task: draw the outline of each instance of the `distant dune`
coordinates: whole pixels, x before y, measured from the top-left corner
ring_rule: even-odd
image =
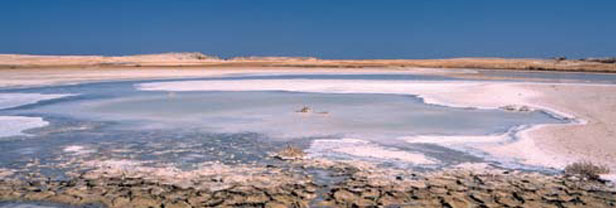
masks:
[[[36,55],[0,54],[0,69],[35,68],[50,68],[65,67],[69,68],[110,67],[326,67],[349,68],[376,67],[416,67],[439,68],[467,68],[490,69],[536,70],[557,71],[613,72],[616,72],[616,64],[610,59],[600,59],[592,58],[576,60],[558,59],[494,58],[462,58],[440,59],[366,59],[362,60],[340,59],[319,59],[311,57],[238,57],[227,59],[222,59],[215,56],[210,56],[199,53],[164,53],[162,54],[155,54],[124,56],[72,56]]]

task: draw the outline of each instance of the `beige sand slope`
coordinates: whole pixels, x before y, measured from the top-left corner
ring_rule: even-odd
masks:
[[[516,59],[494,58],[464,58],[442,59],[383,59],[361,60],[345,60],[323,59],[300,57],[240,57],[228,59],[222,59],[212,56],[207,56],[200,53],[166,53],[159,54],[124,56],[52,56],[32,55],[0,54],[0,69],[31,68],[68,67],[74,68],[103,67],[330,67],[351,68],[374,67],[417,67],[440,68],[464,68],[497,69],[536,70],[567,71],[612,72],[616,72],[616,63],[604,63],[593,61],[567,60],[541,59]]]

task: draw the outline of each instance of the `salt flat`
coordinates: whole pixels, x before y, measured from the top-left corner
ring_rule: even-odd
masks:
[[[234,185],[266,185],[263,190],[295,183],[300,190],[307,190],[305,183],[338,184],[336,176],[350,177],[345,170],[358,170],[351,178],[367,177],[375,183],[411,183],[408,187],[423,186],[414,179],[415,171],[428,170],[437,171],[419,174],[438,183],[441,177],[430,174],[450,174],[447,170],[495,173],[505,167],[502,178],[525,181],[528,175],[516,173],[511,175],[508,170],[560,171],[565,165],[586,159],[614,169],[614,121],[615,85],[610,76],[573,74],[564,77],[550,73],[492,74],[473,69],[377,68],[362,69],[304,68],[146,69],[22,69],[8,69],[0,79],[6,109],[1,110],[2,118],[12,118],[0,130],[17,138],[3,141],[0,165],[0,177],[9,178],[32,172],[52,172],[61,167],[71,180],[113,180],[120,175],[179,187],[202,189],[207,192],[225,190]],[[307,153],[301,160],[282,163],[273,160],[275,152],[287,145],[297,145]],[[550,176],[542,175],[532,180],[549,181],[555,180]],[[74,97],[50,102],[39,102],[46,99],[50,100],[78,94]],[[299,110],[306,102],[311,107],[305,114]],[[298,168],[302,174],[291,174],[286,168]],[[78,203],[70,200],[49,198],[55,202]],[[21,132],[32,128],[31,136],[24,136]],[[117,206],[103,198],[101,203]],[[454,176],[463,180],[468,176]],[[37,125],[21,125],[29,122]],[[13,187],[21,186],[8,182]]]
[[[311,92],[344,93],[374,93],[411,94],[421,96],[426,103],[458,107],[497,108],[509,105],[521,105],[544,110],[569,119],[578,120],[578,124],[538,126],[518,134],[520,138],[517,142],[498,147],[483,147],[494,155],[514,157],[528,164],[559,168],[563,168],[566,164],[581,160],[601,161],[613,168],[616,167],[615,161],[607,159],[616,157],[616,145],[611,145],[613,136],[610,124],[614,123],[613,105],[616,101],[616,86],[607,84],[539,83],[527,83],[454,81],[414,82],[392,81],[298,80],[289,81],[281,80],[251,80],[247,81],[193,81],[149,83],[138,85],[140,90],[187,91],[220,90],[242,91],[261,90],[277,90]],[[559,134],[558,138],[550,137],[550,135]]]
[[[609,142],[615,117],[611,112],[614,95],[613,86],[608,84],[546,83],[476,82],[472,81],[416,82],[411,85],[392,81],[380,82],[376,81],[364,82],[341,82],[331,86],[332,81],[296,80],[292,84],[269,80],[258,81],[248,80],[241,83],[226,81],[208,82],[207,86],[200,85],[199,81],[178,83],[164,83],[168,86],[175,85],[176,90],[206,89],[212,90],[291,90],[317,92],[346,92],[414,94],[424,98],[425,102],[442,105],[460,107],[496,108],[511,104],[524,105],[546,110],[561,116],[577,120],[579,124],[567,125],[551,125],[532,128],[520,134],[520,142],[507,145],[525,145],[516,148],[543,152],[540,157],[532,156],[514,151],[505,151],[512,148],[494,149],[485,147],[496,154],[518,154],[516,157],[531,164],[537,164],[561,168],[566,163],[582,159],[606,161],[611,167],[615,166],[607,158],[614,156],[616,147]],[[253,68],[197,69],[193,68],[181,69],[156,69],[140,70],[132,68],[109,69],[39,69],[7,70],[1,81],[0,85],[22,87],[55,84],[73,84],[81,82],[115,80],[183,78],[221,76],[233,74],[244,74],[275,73],[279,74],[300,73],[393,73],[432,74],[456,77],[475,77],[473,70],[434,70],[418,68],[400,69],[381,69],[377,68],[359,69],[342,69],[320,68],[303,69],[299,68]],[[161,84],[141,84],[142,89],[156,90]],[[528,149],[527,144],[535,147]],[[586,135],[597,135],[590,138]],[[545,155],[550,155],[549,160]]]

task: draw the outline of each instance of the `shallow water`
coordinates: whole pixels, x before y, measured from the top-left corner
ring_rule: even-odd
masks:
[[[148,165],[170,163],[184,169],[190,169],[203,162],[216,161],[228,164],[263,163],[276,163],[266,155],[290,144],[309,149],[312,156],[336,159],[359,159],[397,167],[424,169],[454,165],[466,162],[479,162],[485,160],[481,156],[435,144],[411,144],[398,139],[405,136],[424,135],[499,135],[517,127],[546,123],[566,123],[541,111],[523,113],[448,107],[424,104],[418,97],[403,95],[373,94],[340,94],[273,91],[241,92],[149,92],[136,90],[133,85],[152,81],[132,81],[128,82],[112,82],[38,88],[0,90],[0,93],[74,94],[74,96],[59,98],[0,110],[0,116],[42,117],[50,125],[25,131],[31,136],[22,135],[0,138],[0,168],[23,169],[27,164],[45,173],[61,176],[63,171],[73,168],[72,164],[66,165],[67,161],[112,160],[120,159],[146,161]],[[453,80],[445,77],[417,75],[337,75],[248,75],[235,77],[207,78],[202,80],[214,80],[283,79],[291,81],[295,79],[348,79],[399,80],[413,81],[422,80]],[[344,138],[353,138],[367,142],[352,144],[361,148],[389,155],[385,157],[364,152],[355,152],[313,147],[314,141],[337,140]],[[425,156],[431,163],[423,163],[395,156],[408,157],[419,154]],[[314,111],[310,113],[295,112],[305,106],[309,106]]]
[[[541,112],[520,113],[506,112],[498,110],[486,110],[454,108],[424,104],[421,99],[411,96],[375,94],[338,94],[279,92],[177,92],[169,93],[163,92],[147,93],[137,92],[127,96],[112,98],[55,103],[29,110],[23,110],[22,113],[40,113],[59,116],[67,116],[83,120],[110,121],[118,122],[116,127],[121,129],[144,128],[158,129],[195,128],[218,133],[256,132],[274,137],[289,138],[339,135],[346,137],[373,138],[381,140],[402,136],[434,134],[441,135],[483,135],[505,132],[513,126],[553,122],[553,118]],[[315,112],[309,113],[297,113],[304,106],[308,106]]]

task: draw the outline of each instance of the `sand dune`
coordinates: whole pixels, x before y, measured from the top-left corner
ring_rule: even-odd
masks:
[[[496,69],[567,71],[610,72],[616,72],[616,63],[603,63],[589,60],[585,61],[581,60],[530,59],[524,58],[463,58],[441,59],[367,59],[363,60],[339,59],[320,59],[309,57],[239,57],[227,59],[221,59],[217,57],[204,55],[200,53],[165,53],[161,54],[123,56],[56,56],[34,55],[0,54],[0,69],[66,67],[82,68],[93,67],[211,67],[326,67],[349,68],[380,67],[417,67],[440,68],[463,68]]]

